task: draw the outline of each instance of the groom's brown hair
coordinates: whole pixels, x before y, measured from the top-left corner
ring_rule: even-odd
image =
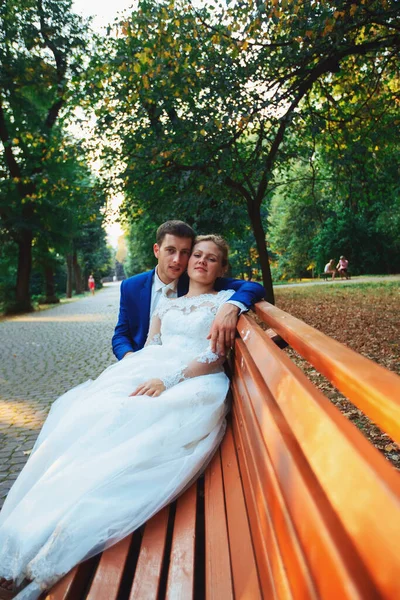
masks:
[[[156,242],[160,247],[167,233],[178,237],[185,238],[190,238],[193,244],[196,234],[194,230],[186,223],[182,221],[178,220],[169,220],[158,227],[156,235]]]

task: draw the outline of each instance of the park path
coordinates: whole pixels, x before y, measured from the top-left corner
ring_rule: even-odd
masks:
[[[0,322],[0,508],[7,493],[26,461],[53,401],[60,395],[72,387],[90,378],[96,378],[106,366],[115,361],[111,347],[111,339],[117,319],[119,302],[119,282],[108,285],[91,296],[38,312],[7,319]]]

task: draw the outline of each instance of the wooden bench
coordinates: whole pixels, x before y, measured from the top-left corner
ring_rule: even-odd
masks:
[[[145,526],[99,556],[77,566],[44,597],[48,600],[92,600],[211,599],[215,600],[276,598],[327,599],[400,599],[400,477],[392,466],[303,374],[285,352],[275,345],[251,316],[243,315],[238,324],[239,333],[232,362],[232,411],[225,438],[204,475],[174,503],[157,514]],[[400,440],[400,378],[275,307],[264,302],[256,306],[257,315],[395,440]]]
[[[322,279],[326,280],[328,279],[332,279],[332,273],[324,273],[326,272],[319,274],[319,278]],[[344,278],[340,275],[339,271],[336,271],[335,279],[339,280]],[[350,279],[351,279],[351,275],[349,271],[347,271],[347,278]]]

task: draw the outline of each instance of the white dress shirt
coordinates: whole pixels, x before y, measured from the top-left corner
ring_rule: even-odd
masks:
[[[163,283],[157,274],[157,266],[155,272],[153,279],[151,293],[150,318],[150,320],[156,307],[162,295],[165,295],[171,298],[177,298],[177,287],[178,279],[174,280],[168,284]]]
[[[166,284],[162,282],[158,275],[156,267],[152,285],[151,294],[150,316],[150,320],[156,307],[162,295],[165,295],[170,298],[177,298],[177,289],[178,279],[174,280],[170,283]],[[248,310],[246,306],[241,303],[236,301],[228,300],[228,303],[235,305],[239,308],[239,315]]]

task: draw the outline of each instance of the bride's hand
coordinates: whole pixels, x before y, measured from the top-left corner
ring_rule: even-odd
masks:
[[[130,396],[146,395],[154,397],[159,396],[166,389],[164,383],[159,379],[152,379],[138,386],[135,390]]]
[[[211,339],[210,346],[212,352],[220,355],[221,356],[225,356],[230,348],[234,346],[238,316],[240,310],[236,305],[225,303],[219,309],[214,320],[207,339]]]

